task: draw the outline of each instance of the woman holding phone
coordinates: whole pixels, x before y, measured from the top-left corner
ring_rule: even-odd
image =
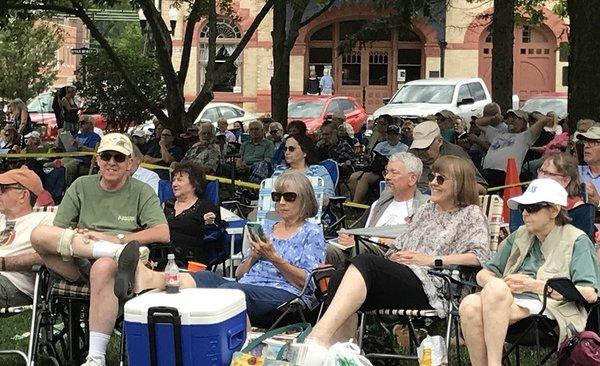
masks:
[[[318,207],[313,189],[308,179],[300,172],[289,171],[280,175],[275,182],[272,198],[276,205],[276,210],[280,217],[279,221],[266,221],[263,226],[264,237],[260,237],[260,229],[249,229],[251,249],[235,272],[237,281],[231,281],[211,272],[180,273],[180,287],[185,288],[195,287],[200,288],[230,288],[242,290],[246,294],[247,310],[250,321],[269,313],[285,302],[300,295],[312,269],[325,260],[325,244],[322,227],[306,220],[316,215]],[[143,265],[138,265],[131,283],[136,293],[149,288],[165,289],[164,273],[152,271]],[[303,296],[305,303],[310,304],[314,295],[312,289]],[[131,255],[138,255],[136,250],[123,250],[124,254],[132,251]],[[133,260],[122,255],[118,261]]]

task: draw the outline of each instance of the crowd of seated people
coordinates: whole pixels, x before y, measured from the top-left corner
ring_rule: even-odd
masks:
[[[273,198],[280,221],[264,223],[265,238],[250,236],[250,249],[236,272],[236,282],[207,271],[181,275],[182,287],[238,288],[246,293],[250,322],[271,312],[286,301],[300,295],[312,269],[322,263],[332,263],[338,271],[330,282],[325,314],[310,336],[324,348],[340,340],[355,338],[357,312],[387,307],[437,310],[444,317],[445,302],[437,290],[441,281],[426,272],[437,262],[483,266],[477,278],[482,293],[466,297],[461,308],[464,335],[473,364],[497,364],[507,326],[539,309],[540,284],[556,273],[570,278],[588,301],[595,301],[599,281],[594,247],[589,238],[568,224],[568,211],[586,202],[600,207],[600,125],[588,120],[578,123],[573,136],[568,136],[568,124],[554,116],[515,110],[504,112],[493,102],[467,123],[450,111],[442,111],[418,123],[386,115],[378,117],[371,133],[356,133],[339,112],[312,135],[301,120],[286,125],[269,119],[244,124],[237,121],[229,132],[226,120],[199,123],[181,135],[158,124],[150,137],[142,133],[97,135],[90,120],[81,118],[73,147],[43,145],[36,134],[28,133],[24,142],[16,125],[7,124],[2,133],[2,147],[11,152],[70,151],[97,151],[98,175],[76,178],[88,170],[92,157],[62,158],[68,185],[56,217],[31,224],[29,250],[10,252],[0,259],[0,281],[4,271],[26,272],[22,266],[12,266],[10,257],[27,253],[29,262],[44,263],[59,277],[78,283],[91,283],[90,344],[89,366],[104,359],[107,339],[111,332],[118,303],[147,288],[164,288],[164,276],[146,267],[148,245],[165,242],[180,260],[210,261],[213,249],[205,245],[204,234],[211,228],[224,228],[220,208],[205,200],[206,174],[215,175],[233,168],[238,176],[256,183],[267,177],[275,178]],[[307,176],[324,179],[324,204],[337,193],[330,173],[320,162],[331,158],[346,174],[350,189],[348,199],[369,205],[357,226],[373,228],[406,224],[406,232],[393,240],[371,236],[363,243],[341,229],[336,246],[326,244],[322,228],[306,220],[316,215],[318,204]],[[508,158],[514,158],[523,177],[537,178],[523,196],[509,200],[510,207],[521,212],[525,224],[507,238],[496,255],[490,254],[488,222],[479,205],[479,195],[491,188],[504,185]],[[4,182],[0,173],[0,210],[6,218],[6,227],[31,211],[27,201],[38,194],[27,181]],[[127,211],[138,210],[122,216],[136,217],[135,223],[101,219],[109,202]],[[175,198],[161,204],[158,200],[158,178],[171,179]],[[559,237],[570,244],[564,250],[574,253],[569,263],[547,241]],[[21,303],[31,296],[27,287],[11,280]],[[586,314],[580,312],[572,318],[579,330]],[[228,162],[229,146],[239,146],[234,159]],[[163,167],[153,172],[140,165],[144,162]],[[563,322],[551,305],[546,314]],[[108,309],[110,317],[100,318],[98,309]],[[315,300],[311,291],[303,295],[308,303]],[[12,206],[22,208],[22,212],[11,213]],[[408,296],[390,296],[401,292]]]

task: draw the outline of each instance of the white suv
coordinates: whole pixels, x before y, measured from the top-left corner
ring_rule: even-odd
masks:
[[[485,105],[492,101],[489,93],[483,80],[479,78],[434,78],[411,81],[405,84],[390,98],[389,102],[374,112],[373,118],[386,114],[412,120],[417,123],[425,116],[434,114],[442,110],[449,110],[467,121],[474,115],[481,116]]]

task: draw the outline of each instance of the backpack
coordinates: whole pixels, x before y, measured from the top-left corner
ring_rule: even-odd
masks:
[[[559,349],[557,363],[558,366],[577,366],[600,365],[600,335],[592,331],[584,331],[577,333],[570,325],[569,328],[573,335],[562,343]]]

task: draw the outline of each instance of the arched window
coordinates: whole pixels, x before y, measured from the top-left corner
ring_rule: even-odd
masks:
[[[242,36],[242,31],[233,19],[227,18],[218,18],[216,26],[217,30],[216,53],[216,67],[225,62],[230,55],[234,52]],[[234,92],[241,93],[241,70],[243,58],[241,54],[227,69],[220,73],[225,76],[214,84],[213,91],[222,92]],[[201,88],[204,82],[205,69],[208,62],[208,38],[210,29],[206,23],[200,31],[199,60],[199,88]]]

